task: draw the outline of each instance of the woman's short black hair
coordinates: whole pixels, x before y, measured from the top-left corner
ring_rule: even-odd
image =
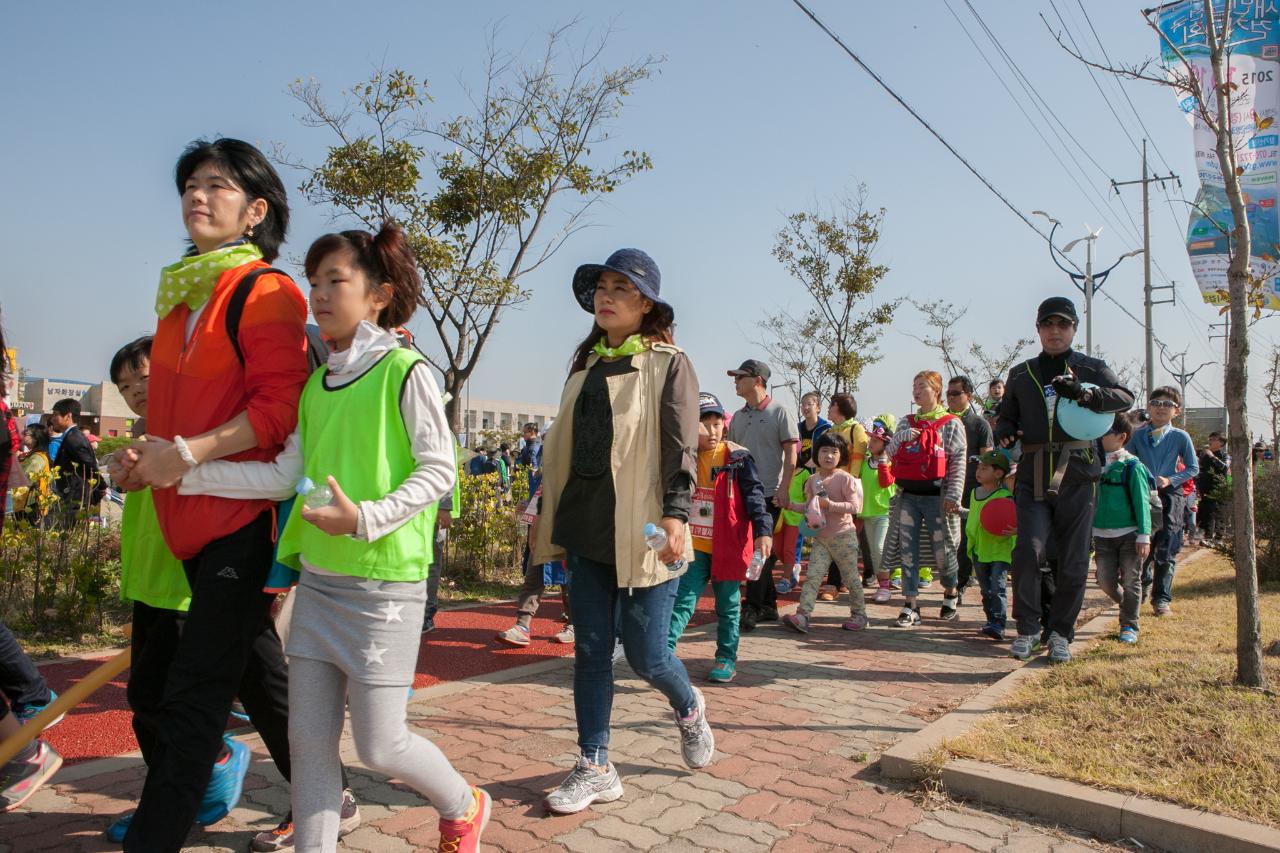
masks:
[[[827,430],[814,442],[812,455],[816,463],[819,450],[825,447],[831,447],[837,449],[840,455],[838,467],[847,467],[849,460],[849,447],[844,437],[831,430]]]
[[[37,423],[33,423],[24,428],[24,432],[31,434],[34,444],[32,449],[36,451],[47,452],[49,445],[49,433],[47,428],[43,424]]]
[[[207,163],[214,163],[223,174],[244,191],[249,200],[264,199],[268,206],[267,214],[261,223],[254,227],[252,237],[247,238],[262,251],[264,259],[269,263],[274,262],[287,235],[290,215],[285,188],[277,172],[264,155],[254,146],[238,139],[221,138],[212,141],[199,139],[190,143],[179,158],[175,170],[175,182],[180,196],[185,190],[187,181],[198,168]]]
[[[853,395],[846,392],[838,392],[832,396],[831,402],[846,420],[856,417],[858,408],[856,400]]]

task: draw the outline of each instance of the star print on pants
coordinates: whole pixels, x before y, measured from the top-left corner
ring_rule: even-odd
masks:
[[[383,582],[379,580],[371,579],[367,579],[358,584],[359,587],[371,593],[379,591]]]
[[[400,614],[406,605],[402,603],[394,603],[389,601],[384,603],[378,613],[374,613],[363,611],[360,613],[374,619],[385,617],[385,623],[398,622],[404,622]]]
[[[379,647],[371,640],[369,646],[361,651],[365,656],[365,661],[366,665],[371,665],[375,664],[384,665],[383,656],[388,649]]]

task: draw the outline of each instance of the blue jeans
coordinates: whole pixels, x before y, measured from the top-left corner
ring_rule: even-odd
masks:
[[[958,543],[950,540],[951,533],[943,508],[942,497],[938,495],[918,495],[903,491],[898,494],[899,531],[901,551],[903,594],[908,598],[915,598],[918,594],[921,553],[919,531],[922,526],[932,542],[936,565],[932,568],[940,573],[944,589],[956,589],[958,568],[956,547]]]
[[[1010,570],[1010,564],[1003,562],[984,563],[974,559],[973,564],[981,594],[984,613],[989,623],[1004,629],[1007,621],[1007,576]]]
[[[685,716],[695,708],[696,700],[685,667],[668,647],[668,632],[680,580],[678,576],[651,588],[618,589],[615,565],[603,564],[570,553],[568,563],[573,586],[575,641],[574,701],[581,754],[594,764],[607,765],[614,683],[612,660],[615,634],[615,608],[621,607],[620,631],[626,659],[635,673],[666,696],[673,710]]]
[[[1143,567],[1142,581],[1144,588],[1152,588],[1151,597],[1154,605],[1171,603],[1177,556],[1182,543],[1183,533],[1182,521],[1185,509],[1185,499],[1181,486],[1161,488],[1159,494],[1163,510],[1163,527],[1152,536],[1150,553]]]

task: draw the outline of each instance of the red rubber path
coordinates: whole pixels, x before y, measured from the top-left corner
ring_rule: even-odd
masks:
[[[439,611],[436,618],[437,631],[424,635],[413,686],[418,689],[571,654],[573,646],[554,643],[550,639],[562,628],[560,601],[548,599],[540,609],[541,615],[533,620],[531,644],[521,649],[498,643],[493,637],[514,623],[514,602],[508,602],[465,609]],[[128,753],[137,749],[125,692],[129,670],[124,671],[68,714],[60,724],[47,732],[46,737],[68,764]],[[53,690],[61,693],[115,653],[108,652],[90,659],[44,664],[39,668]],[[714,619],[714,600],[708,591],[700,600],[692,624],[699,625]]]

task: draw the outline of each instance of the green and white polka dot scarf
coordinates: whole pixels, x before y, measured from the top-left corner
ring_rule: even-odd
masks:
[[[155,306],[158,317],[164,318],[179,304],[185,303],[193,310],[199,309],[208,301],[221,274],[225,271],[262,258],[260,248],[251,243],[237,243],[202,254],[188,256],[162,269]]]

